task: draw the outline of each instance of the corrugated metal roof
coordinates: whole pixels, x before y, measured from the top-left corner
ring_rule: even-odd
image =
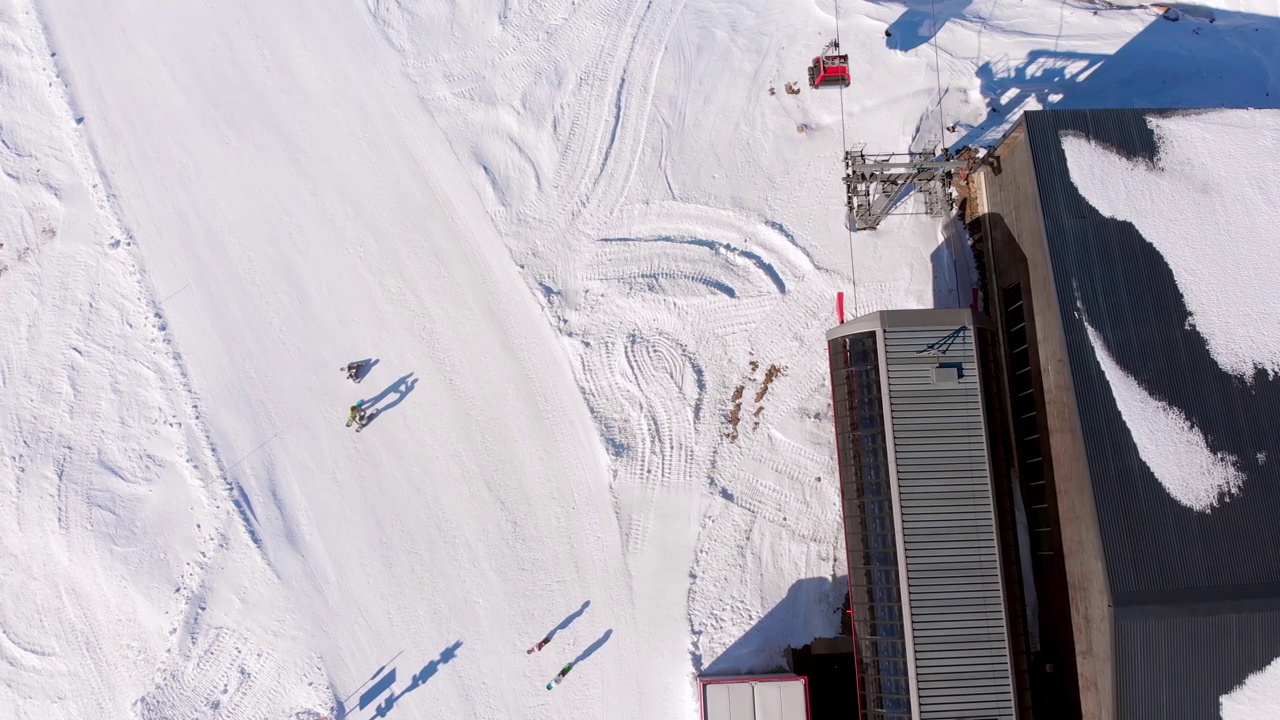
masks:
[[[1014,718],[1014,700],[992,490],[973,330],[965,310],[960,325],[940,325],[941,317],[924,315],[914,320],[927,325],[883,330],[895,467],[901,511],[908,603],[921,719]],[[934,371],[939,367],[953,369],[952,379]]]
[[[1165,618],[1117,618],[1116,645],[1118,672],[1117,717],[1129,720],[1201,720],[1219,717],[1219,698],[1232,690],[1250,675],[1263,669],[1280,655],[1280,611]]]
[[[738,681],[705,683],[703,687],[703,720],[809,720],[804,680],[799,678],[791,679],[766,681],[747,679]]]
[[[1127,110],[1058,110],[1027,112],[1023,121],[1032,152],[1046,236],[1102,538],[1115,618],[1116,710],[1119,718],[1216,718],[1218,697],[1280,655],[1280,378],[1257,376],[1248,384],[1226,373],[1214,362],[1164,258],[1130,223],[1103,217],[1080,195],[1071,180],[1060,138],[1071,133],[1109,146],[1130,159],[1155,162],[1159,145],[1145,118],[1200,111]],[[1172,499],[1139,456],[1095,356],[1082,316],[1087,318],[1119,365],[1151,394],[1183,413],[1205,437],[1210,450],[1236,455],[1245,478],[1241,494],[1207,513],[1193,511]],[[1190,196],[1167,199],[1172,203],[1205,202],[1204,213],[1216,212],[1206,199]]]
[[[1025,119],[1043,211],[1047,242],[1054,273],[1115,605],[1145,605],[1183,598],[1186,590],[1199,589],[1212,598],[1228,599],[1248,593],[1251,585],[1280,583],[1280,379],[1258,377],[1251,386],[1222,371],[1210,355],[1204,339],[1191,324],[1186,304],[1163,257],[1130,223],[1102,217],[1079,193],[1071,181],[1060,139],[1065,134],[1077,134],[1108,145],[1130,158],[1155,161],[1158,148],[1145,116],[1175,111],[1092,110],[1027,112]],[[1116,361],[1150,393],[1181,411],[1203,432],[1212,451],[1227,451],[1241,459],[1245,479],[1242,494],[1209,513],[1195,512],[1173,501],[1140,458],[1116,407],[1084,327],[1081,311],[1105,342]],[[1190,198],[1169,198],[1169,202],[1196,202]]]

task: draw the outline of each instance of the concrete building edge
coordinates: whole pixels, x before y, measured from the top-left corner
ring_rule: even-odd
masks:
[[[1055,493],[1059,505],[1073,629],[1082,714],[1085,719],[1112,720],[1118,715],[1114,660],[1115,653],[1114,618],[1095,501],[1069,362],[1056,284],[1048,256],[1047,233],[1034,166],[1035,158],[1028,147],[1033,169],[1029,177],[1036,201],[1030,204],[1039,234],[1033,247],[1019,238],[1015,239],[1027,258],[1028,274],[1041,280],[1029,289],[1037,316],[1036,341],[1040,352],[1047,425],[1055,444],[1052,461],[1056,478]],[[991,155],[996,158],[1009,141],[1028,144],[1025,116],[1006,134]],[[977,173],[985,218],[990,212],[986,181],[991,170],[988,164]],[[1074,476],[1080,479],[1073,492],[1060,480]],[[983,227],[988,237],[992,236],[989,227]],[[1071,520],[1062,521],[1063,514]]]
[[[1018,697],[1015,666],[1012,647],[1013,637],[1007,609],[1002,602],[1000,609],[1002,624],[1005,629],[1005,659],[1008,664],[1009,694],[1015,719],[1018,717]],[[986,394],[982,379],[982,370],[975,369],[978,387],[979,419],[981,426],[981,437],[991,438]],[[992,460],[990,442],[984,444],[984,457],[987,469],[988,486],[993,510],[996,504],[995,471]],[[998,531],[992,541],[998,574],[1002,581],[1007,577],[999,545]],[[976,333],[976,325],[970,325],[975,329],[973,341],[975,367],[981,360],[981,354]],[[968,311],[976,322],[976,313]]]

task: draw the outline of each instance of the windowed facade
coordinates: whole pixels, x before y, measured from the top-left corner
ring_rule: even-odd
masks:
[[[857,649],[861,717],[867,720],[909,720],[911,716],[910,689],[893,505],[876,333],[869,332],[835,339],[830,344],[835,422],[845,511],[851,605]]]
[[[990,445],[986,412],[1002,404],[990,362],[979,361],[994,349],[993,324],[965,309],[879,311],[847,322],[827,334],[846,547],[860,717],[866,720],[1015,720],[1019,717],[1010,636],[1011,622],[1022,639],[1022,613],[1008,613],[1006,602],[1021,604],[1020,595],[1007,593],[1001,565],[1017,565],[1016,534],[999,529],[996,516],[1011,517],[1010,438],[1003,433]]]

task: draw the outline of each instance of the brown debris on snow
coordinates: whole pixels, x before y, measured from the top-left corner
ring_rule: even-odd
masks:
[[[738,427],[741,420],[742,399],[745,389],[745,385],[740,385],[736,387],[731,399],[732,407],[728,414],[728,421],[732,430],[724,436],[732,442],[736,442],[738,435]]]
[[[762,380],[757,381],[755,374],[760,368],[760,361],[752,359],[748,364],[749,370],[743,382],[735,388],[730,399],[731,407],[727,415],[729,430],[723,436],[731,442],[736,442],[739,436],[740,424],[743,418],[743,400],[747,384],[759,382],[759,387],[752,397],[756,407],[749,412],[753,420],[751,430],[760,428],[761,418],[766,406],[761,404],[774,380],[786,371],[786,367],[773,364],[768,365]]]
[[[771,384],[777,377],[785,372],[785,368],[774,364],[771,364],[766,371],[762,385],[755,395],[754,400],[757,404],[763,400],[769,389]]]

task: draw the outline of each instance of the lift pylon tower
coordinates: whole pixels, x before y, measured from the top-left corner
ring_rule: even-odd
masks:
[[[953,171],[968,166],[968,162],[954,159],[948,151],[939,156],[897,153],[870,155],[861,150],[849,150],[845,154],[847,197],[847,227],[851,230],[875,229],[915,188],[924,196],[926,214],[936,217],[944,217],[951,207],[949,190]]]

